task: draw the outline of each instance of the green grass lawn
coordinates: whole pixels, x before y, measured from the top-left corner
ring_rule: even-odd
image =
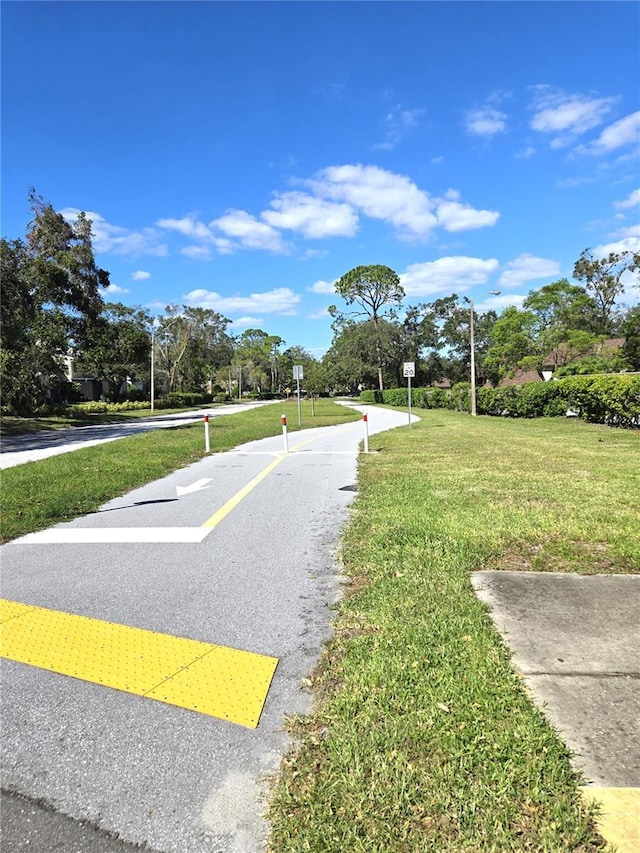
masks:
[[[639,572],[640,562],[640,434],[560,419],[525,421],[467,417],[444,411],[420,411],[421,423],[372,437],[372,455],[360,458],[359,495],[343,542],[342,559],[348,583],[336,614],[335,633],[312,680],[317,707],[311,716],[290,721],[297,748],[285,761],[271,798],[272,853],[471,851],[501,853],[508,851],[602,851],[589,806],[583,805],[565,747],[529,700],[485,609],[471,590],[470,572],[490,568],[593,572]]]

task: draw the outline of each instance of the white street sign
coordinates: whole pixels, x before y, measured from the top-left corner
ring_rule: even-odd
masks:
[[[293,376],[294,380],[298,380],[303,379],[303,366],[299,365],[301,366],[293,366]]]
[[[403,365],[403,376],[406,378],[411,378],[415,377],[415,362],[404,362]]]

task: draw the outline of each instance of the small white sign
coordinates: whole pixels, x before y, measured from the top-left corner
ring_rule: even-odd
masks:
[[[411,378],[415,377],[415,362],[404,362],[403,365],[403,376],[406,378]]]
[[[296,380],[300,380],[304,378],[303,375],[303,366],[299,365],[301,366],[293,366],[293,379]]]

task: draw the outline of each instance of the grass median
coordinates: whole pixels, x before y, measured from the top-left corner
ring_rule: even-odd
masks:
[[[100,445],[9,468],[2,472],[2,501],[1,542],[7,542],[15,538],[94,511],[106,501],[199,460],[205,455],[203,424],[176,428],[159,429]],[[289,431],[298,431],[297,407],[295,401],[263,406],[248,411],[213,418],[210,422],[210,444],[213,452],[228,450],[250,441],[281,433],[281,413],[287,414]],[[361,418],[358,412],[325,399],[315,400],[313,416],[310,401],[303,401],[301,405],[302,428],[341,424]]]
[[[606,849],[595,828],[593,811],[582,802],[565,747],[530,700],[503,644],[471,588],[470,573],[481,568],[588,572],[640,572],[640,434],[561,419],[523,421],[467,417],[444,411],[420,412],[421,423],[372,437],[370,455],[361,458],[358,496],[343,542],[342,559],[348,583],[336,614],[334,636],[310,682],[317,702],[313,714],[289,722],[297,748],[285,759],[271,799],[271,853],[354,853],[448,851],[491,853],[534,851],[589,853]]]

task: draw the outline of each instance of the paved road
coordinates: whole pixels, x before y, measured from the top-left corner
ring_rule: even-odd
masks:
[[[33,461],[126,437],[149,430],[182,426],[202,421],[205,414],[212,418],[237,413],[260,406],[274,404],[264,401],[254,401],[181,413],[163,415],[121,423],[79,427],[57,430],[47,430],[23,435],[2,437],[0,444],[0,470]]]
[[[363,433],[361,421],[349,425],[304,431],[290,436],[290,454],[283,456],[281,436],[247,444],[235,452],[214,455],[111,502],[88,516],[2,547],[3,597],[22,603],[274,657],[279,660],[257,729],[10,660],[3,662],[3,787],[47,806],[42,813],[19,800],[9,801],[10,819],[4,842],[7,849],[91,851],[95,834],[79,840],[80,820],[131,843],[144,844],[161,853],[251,853],[262,850],[266,828],[261,815],[264,777],[275,771],[289,742],[282,726],[287,715],[308,711],[310,698],[301,682],[312,669],[329,632],[332,605],[340,591],[334,554],[356,483],[357,448]],[[64,814],[74,823],[54,826],[69,846],[38,848],[38,827]],[[406,424],[406,414],[368,407],[371,433]],[[198,490],[178,496],[177,488],[196,483]]]

